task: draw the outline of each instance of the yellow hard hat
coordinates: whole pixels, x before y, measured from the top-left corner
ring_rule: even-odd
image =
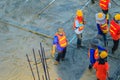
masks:
[[[99,13],[97,13],[96,16],[96,20],[100,20],[100,21],[105,19],[105,14],[101,12]]]
[[[100,54],[100,58],[104,59],[105,58],[109,55],[108,54],[106,51],[102,51]]]
[[[102,18],[104,14],[102,13],[98,13],[98,18]]]
[[[83,14],[82,10],[77,10],[76,13],[77,16],[83,16]]]
[[[120,20],[120,13],[117,13],[115,16],[115,20]]]

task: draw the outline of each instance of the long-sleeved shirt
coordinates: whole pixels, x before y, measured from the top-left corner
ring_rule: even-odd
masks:
[[[96,60],[94,56],[95,52],[96,49],[92,48],[91,47],[89,51],[90,59],[90,63],[93,64],[97,61]],[[97,47],[99,51],[103,51],[106,50],[106,49],[98,45],[98,47]]]
[[[60,52],[64,50],[64,48],[60,47],[58,37],[56,36],[54,36],[53,43],[53,45],[56,45],[56,48],[58,52]]]
[[[102,35],[103,33],[101,29],[100,30],[100,25],[97,23],[98,34]]]

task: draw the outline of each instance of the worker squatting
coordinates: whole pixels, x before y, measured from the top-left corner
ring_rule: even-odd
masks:
[[[91,40],[90,45],[88,52],[88,56],[90,61],[89,67],[87,67],[91,70],[93,67],[96,71],[96,76],[97,80],[106,80],[109,76],[109,65],[107,61],[108,51],[104,48],[99,45],[99,39],[102,38],[103,38],[103,42],[105,47],[107,47],[108,43],[106,36],[108,33],[109,31],[112,38],[114,44],[113,45],[111,53],[114,54],[118,47],[118,45],[120,37],[120,13],[115,14],[115,15],[111,21],[110,22],[110,28],[108,27],[109,23],[109,16],[108,11],[111,6],[110,0],[99,0],[99,5],[102,10],[102,12],[97,12],[99,13],[95,14],[97,29],[98,29],[98,33],[97,37]],[[59,64],[60,60],[64,61],[63,60],[65,59],[66,51],[68,44],[67,38],[66,36],[63,28],[58,28],[57,32],[55,34],[53,42],[52,52],[52,56],[54,56],[56,50],[58,53],[58,55],[56,56],[54,64],[56,65]],[[77,37],[77,48],[81,48],[82,47],[81,42],[82,44],[82,34],[84,30],[84,27],[86,23],[84,20],[84,16],[82,10],[77,10],[76,12],[76,16],[75,16],[73,25],[73,29]]]

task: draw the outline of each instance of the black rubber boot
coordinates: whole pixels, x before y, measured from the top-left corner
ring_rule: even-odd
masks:
[[[92,69],[92,65],[89,65],[88,69],[91,70]]]

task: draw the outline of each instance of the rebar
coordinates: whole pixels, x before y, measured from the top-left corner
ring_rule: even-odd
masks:
[[[48,78],[48,80],[50,80],[50,74],[49,76],[48,66],[46,61],[46,57],[44,47],[43,50],[43,54],[46,67],[47,74]]]
[[[38,50],[39,54],[42,64],[45,76],[45,79],[47,80],[47,76],[45,67],[42,55],[41,52],[42,54],[42,50],[40,50],[42,49]]]
[[[38,80],[40,80],[39,71],[38,69],[36,57],[34,49],[33,48],[33,53],[36,66],[37,73],[38,77]]]
[[[33,78],[35,80],[35,78],[33,70],[31,65],[30,62],[28,55],[26,53],[26,55],[29,65]]]

